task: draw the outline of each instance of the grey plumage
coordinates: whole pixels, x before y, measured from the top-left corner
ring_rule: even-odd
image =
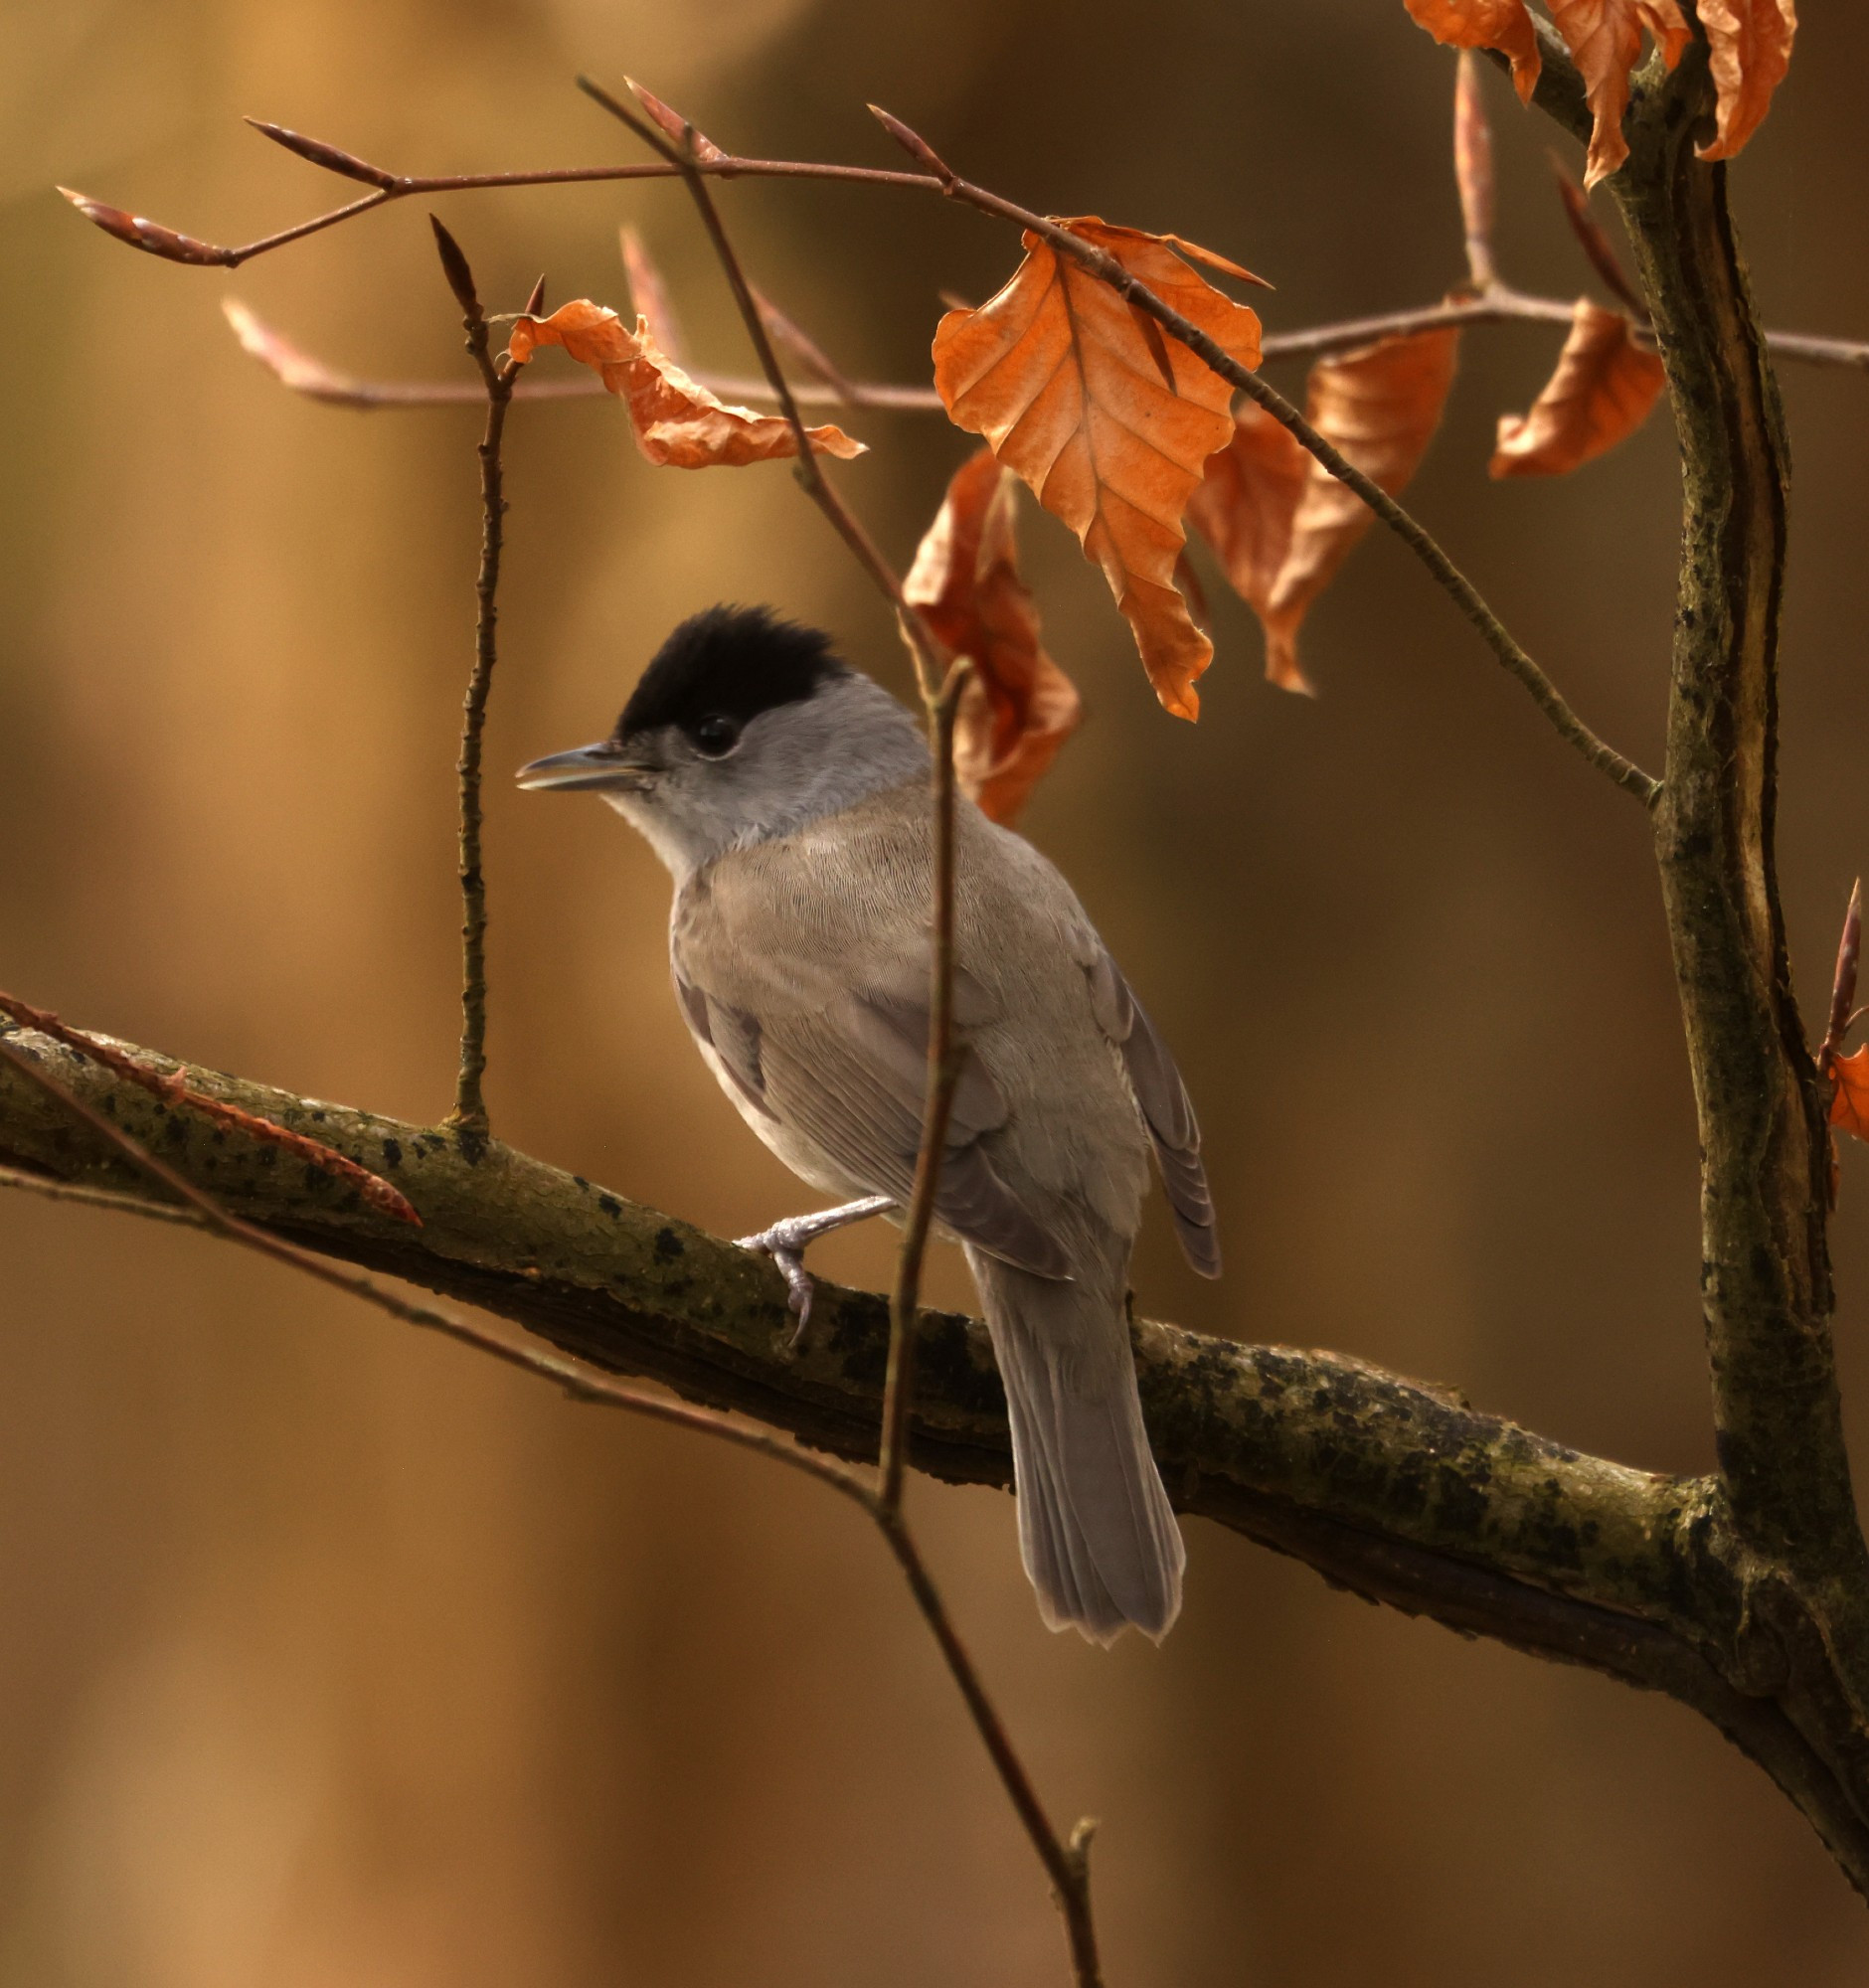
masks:
[[[1171,1060],[1063,877],[1033,847],[962,802],[956,822],[956,1025],[969,1053],[957,1087],[935,1208],[938,1225],[963,1246],[979,1291],[1010,1406],[1022,1554],[1047,1621],[1106,1642],[1128,1622],[1159,1638],[1178,1611],[1184,1549],[1143,1429],[1126,1330],[1127,1269],[1153,1145],[1189,1262],[1214,1275],[1220,1262],[1194,1112]],[[795,695],[698,734],[695,714],[628,731],[588,756],[616,761],[616,780],[585,779],[579,753],[538,763],[570,784],[594,784],[650,839],[675,877],[670,955],[680,1007],[705,1058],[750,1126],[800,1177],[831,1195],[910,1197],[920,1136],[928,1038],[932,845],[925,745],[904,707],[857,673],[826,665]]]

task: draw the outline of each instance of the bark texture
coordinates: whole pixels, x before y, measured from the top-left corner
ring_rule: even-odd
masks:
[[[1140,1320],[1133,1336],[1150,1434],[1175,1504],[1304,1561],[1336,1584],[1458,1630],[1666,1692],[1698,1710],[1761,1763],[1818,1827],[1859,1885],[1869,1883],[1869,1832],[1826,1747],[1790,1713],[1824,1659],[1814,1648],[1760,1660],[1760,1625],[1747,1617],[1758,1579],[1717,1481],[1656,1475],[1573,1450],[1470,1407],[1457,1395],[1331,1353],[1238,1344]],[[131,1051],[200,1089],[313,1136],[390,1178],[423,1215],[420,1230],[379,1216],[331,1176],[169,1104],[47,1038],[19,1032],[12,1043],[235,1213],[308,1246],[500,1314],[609,1371],[652,1379],[705,1406],[742,1412],[845,1458],[876,1456],[889,1331],[885,1299],[821,1283],[807,1343],[791,1354],[782,1282],[769,1264],[683,1223],[519,1153]],[[1011,1484],[1004,1403],[982,1324],[957,1314],[928,1314],[921,1330],[912,1458],[947,1481]],[[0,1160],[67,1182],[146,1194],[146,1181],[53,1100],[0,1064]]]

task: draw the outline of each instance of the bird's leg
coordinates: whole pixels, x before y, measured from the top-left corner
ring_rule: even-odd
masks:
[[[836,1229],[880,1215],[895,1205],[888,1196],[871,1196],[831,1209],[785,1219],[757,1234],[737,1240],[737,1246],[770,1256],[786,1281],[789,1293],[788,1308],[798,1317],[789,1342],[795,1349],[808,1323],[814,1282],[802,1266],[802,1251],[812,1242]]]

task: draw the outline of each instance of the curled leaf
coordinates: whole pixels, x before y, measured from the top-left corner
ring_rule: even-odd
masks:
[[[1835,1057],[1829,1067],[1834,1085],[1828,1112],[1828,1123],[1860,1139],[1869,1140],[1869,1046],[1846,1056]]]
[[[520,317],[513,326],[508,352],[515,364],[526,364],[541,345],[557,345],[598,373],[607,389],[623,401],[640,453],[655,465],[685,468],[741,465],[797,454],[795,435],[785,418],[728,405],[693,380],[660,350],[642,318],[633,332],[624,327],[616,313],[583,298],[563,305],[547,319]],[[848,460],[866,449],[833,424],[804,430],[813,448]]]
[[[1717,92],[1715,141],[1696,150],[1703,161],[1735,157],[1765,116],[1773,94],[1788,68],[1796,25],[1793,0],[1698,0],[1698,11],[1709,45],[1709,63]]]
[[[1489,474],[1494,478],[1565,474],[1621,442],[1644,421],[1666,382],[1660,358],[1633,342],[1633,328],[1627,317],[1580,297],[1575,307],[1572,328],[1551,378],[1526,415],[1501,415]]]
[[[1523,0],[1405,0],[1410,15],[1442,45],[1492,50],[1505,56],[1510,63],[1514,84],[1522,103],[1530,103],[1542,66],[1534,26]]]
[[[1267,677],[1282,689],[1310,693],[1297,656],[1296,637],[1303,618],[1368,526],[1372,515],[1355,493],[1324,470],[1275,418],[1250,401],[1238,411],[1229,444],[1210,459],[1202,485],[1189,506],[1188,519],[1213,548],[1232,585],[1254,608],[1267,632]],[[1393,496],[1408,484],[1432,440],[1453,378],[1459,333],[1445,327],[1386,339],[1313,367],[1307,389],[1307,417],[1350,461]]]
[[[1010,281],[979,309],[951,311],[939,322],[934,344],[935,386],[955,425],[982,435],[998,460],[1028,482],[1044,507],[1076,531],[1087,556],[1099,566],[1132,630],[1156,695],[1170,713],[1193,720],[1200,706],[1194,683],[1211,660],[1212,644],[1195,625],[1172,577],[1185,542],[1182,517],[1208,456],[1224,445],[1231,429],[1231,387],[1176,339],[1149,336],[1124,298],[1034,232],[1026,233],[1024,259]],[[1083,217],[1059,224],[1119,262],[1246,367],[1259,364],[1261,331],[1256,314],[1215,289],[1159,237]]]
[[[1666,68],[1672,70],[1692,36],[1677,0],[1549,0],[1549,12],[1578,66],[1594,120],[1587,154],[1585,180],[1587,190],[1619,168],[1628,152],[1620,126],[1629,94],[1629,75],[1640,55],[1644,28],[1654,38]]]
[[[1078,690],[1042,648],[1037,609],[1018,572],[1015,527],[1016,485],[987,448],[981,448],[954,473],[936,518],[922,541],[903,590],[950,653],[968,656],[974,667],[962,691],[955,729],[955,769],[961,787],[991,819],[1010,823],[1082,717]]]

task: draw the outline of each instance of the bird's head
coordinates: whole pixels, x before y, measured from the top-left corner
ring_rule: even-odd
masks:
[[[679,879],[727,850],[783,834],[926,770],[926,746],[907,711],[878,686],[833,655],[829,636],[783,619],[767,608],[720,606],[693,616],[674,629],[644,673],[607,739],[526,764],[516,777],[524,788],[596,791],[639,830]]]

